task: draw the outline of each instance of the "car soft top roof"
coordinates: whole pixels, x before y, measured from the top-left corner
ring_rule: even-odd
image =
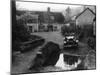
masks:
[[[74,33],[65,33],[65,36],[74,36],[76,34]]]

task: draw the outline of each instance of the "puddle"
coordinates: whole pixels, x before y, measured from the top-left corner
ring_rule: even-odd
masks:
[[[61,53],[59,59],[56,64],[55,66],[61,68],[63,70],[71,70],[77,68],[77,66],[81,63],[81,59],[77,56],[66,55],[66,54]]]

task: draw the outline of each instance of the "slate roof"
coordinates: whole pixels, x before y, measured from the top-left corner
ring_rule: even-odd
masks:
[[[86,11],[88,10],[94,14],[95,15],[96,15],[90,8],[86,8],[85,10],[76,16],[76,19],[80,16]]]
[[[20,11],[18,9],[17,13],[19,13],[16,15],[20,14],[21,16],[28,12],[30,12],[29,16],[30,14],[33,15],[38,15],[38,16],[42,15],[43,19],[43,21],[42,19],[43,23],[47,23],[48,17],[47,11],[26,11],[28,10],[24,11],[26,10]],[[57,22],[58,24],[58,21],[54,20],[60,15],[64,16],[63,15],[61,12],[50,12],[50,16],[54,18],[55,19],[51,21],[54,23]],[[24,12],[26,13],[23,13]]]

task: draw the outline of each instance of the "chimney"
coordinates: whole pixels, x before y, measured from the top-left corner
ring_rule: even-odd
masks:
[[[47,12],[50,12],[50,7],[48,7],[47,10]]]
[[[87,8],[84,4],[83,9],[83,11]]]

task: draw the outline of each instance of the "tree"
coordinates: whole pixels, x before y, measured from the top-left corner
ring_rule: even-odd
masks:
[[[12,11],[11,9],[12,17],[12,25],[15,25],[16,23],[16,9],[15,0],[12,0],[11,6],[12,8],[11,7]]]
[[[61,33],[64,37],[66,33],[73,33],[74,32],[75,34],[75,29],[71,26],[67,26],[65,25],[61,27]]]
[[[69,22],[71,19],[71,10],[69,6],[66,10],[65,19],[66,22]]]
[[[30,38],[30,34],[25,26],[25,21],[22,19],[16,19],[16,7],[15,0],[12,0],[11,2],[12,10],[11,8],[12,12],[12,51],[20,50],[20,42],[26,41]]]
[[[16,4],[15,0],[12,0],[12,39],[13,43],[15,41],[24,41],[28,40],[30,35],[26,27],[25,28],[26,20],[22,19],[16,19]]]
[[[59,24],[64,23],[65,18],[64,17],[61,13],[57,13],[59,14],[55,14],[55,22],[59,23],[61,23]]]

